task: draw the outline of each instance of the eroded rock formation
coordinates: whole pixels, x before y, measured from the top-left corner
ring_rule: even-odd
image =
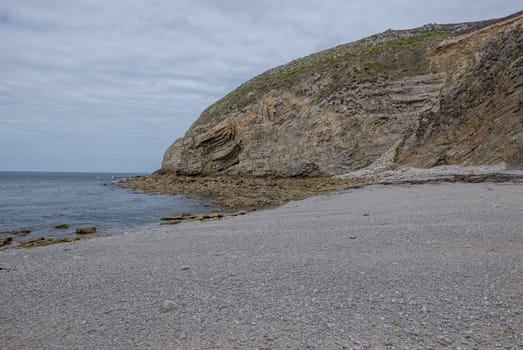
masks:
[[[166,151],[162,165],[163,170],[182,175],[229,173],[262,176],[336,175],[367,167],[408,166],[428,167],[446,164],[492,164],[504,162],[513,167],[523,167],[523,12],[504,19],[458,25],[430,25],[407,31],[390,31],[306,57],[269,71],[249,81],[204,111],[183,137],[177,140]]]

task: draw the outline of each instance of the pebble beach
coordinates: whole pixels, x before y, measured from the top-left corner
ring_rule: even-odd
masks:
[[[518,349],[523,347],[523,232],[523,183],[450,183],[415,185],[373,185],[291,202],[275,209],[258,211],[228,219],[198,222],[193,221],[150,229],[31,249],[8,249],[0,252],[0,349],[414,349],[424,348],[481,349]]]

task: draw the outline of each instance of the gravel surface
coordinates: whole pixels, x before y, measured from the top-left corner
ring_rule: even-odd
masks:
[[[0,349],[415,349],[438,348],[467,349],[523,349],[523,184],[482,184],[440,184],[405,186],[376,185],[290,203],[273,210],[260,211],[232,219],[206,222],[184,222],[179,225],[30,249],[0,250]]]

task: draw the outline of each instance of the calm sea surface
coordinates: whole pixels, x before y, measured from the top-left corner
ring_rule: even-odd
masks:
[[[105,234],[140,228],[152,225],[158,225],[162,216],[180,214],[186,212],[209,212],[211,203],[209,199],[188,198],[183,196],[176,196],[141,194],[113,186],[119,178],[138,174],[104,173],[55,173],[33,172],[0,172],[0,232],[10,231],[29,228],[34,232],[22,238],[24,239],[37,236],[54,237],[72,236],[76,227],[91,225],[96,226],[99,234]],[[57,224],[69,224],[71,229],[57,230],[52,227]]]

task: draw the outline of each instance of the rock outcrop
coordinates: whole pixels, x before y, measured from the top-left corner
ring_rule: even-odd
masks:
[[[271,70],[247,82],[205,110],[183,137],[177,140],[165,152],[161,169],[180,175],[201,175],[222,173],[261,176],[337,175],[368,167],[414,166],[423,167],[451,164],[469,165],[505,163],[517,168],[523,165],[523,12],[503,19],[457,25],[429,25],[412,30],[390,31],[352,43],[317,53]]]

